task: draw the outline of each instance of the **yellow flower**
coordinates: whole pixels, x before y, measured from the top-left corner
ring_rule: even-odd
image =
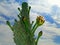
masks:
[[[36,24],[39,26],[43,24],[45,21],[43,17],[41,16],[37,16],[36,20]]]

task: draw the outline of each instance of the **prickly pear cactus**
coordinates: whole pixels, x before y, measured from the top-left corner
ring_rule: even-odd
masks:
[[[18,22],[15,18],[15,22],[13,26],[12,27],[9,21],[6,22],[13,32],[13,34],[14,38],[13,38],[15,43],[17,44],[15,45],[37,45],[39,39],[42,35],[42,31],[41,30],[38,34],[38,37],[36,38],[34,38],[34,34],[37,28],[42,25],[45,21],[43,17],[42,16],[38,16],[36,19],[36,23],[35,24],[33,20],[31,24],[30,21],[29,15],[31,7],[27,5],[29,4],[25,2],[23,2],[22,5],[22,9],[18,8],[19,12],[20,12],[18,16],[19,20]]]

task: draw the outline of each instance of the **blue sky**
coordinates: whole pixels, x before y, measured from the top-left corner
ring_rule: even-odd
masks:
[[[30,17],[30,21],[34,21],[33,20],[35,21],[36,17],[40,15],[44,17],[45,21],[45,23],[40,27],[36,30],[35,34],[37,37],[38,32],[42,30],[43,31],[43,35],[42,36],[39,40],[38,45],[60,45],[60,0],[37,0],[39,1],[35,0],[0,0],[0,45],[15,45],[14,41],[13,40],[13,33],[10,28],[6,25],[6,21],[8,20],[12,23],[10,24],[13,24],[15,18],[16,19],[18,20],[17,16],[19,12],[17,9],[19,7],[21,7],[21,3],[23,2],[27,2],[29,5],[30,7],[31,5]]]

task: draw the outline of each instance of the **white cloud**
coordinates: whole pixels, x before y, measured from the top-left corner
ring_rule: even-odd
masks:
[[[0,17],[0,21],[4,21],[5,23],[6,20],[4,18]]]
[[[18,3],[13,0],[11,0],[13,1],[9,0],[10,3],[9,3],[5,0],[1,2],[0,5],[0,14],[1,12],[0,16],[2,14],[8,17],[12,17],[18,19],[17,17],[18,13],[19,12],[17,8],[20,7],[19,3]],[[1,16],[0,21],[6,22],[6,19],[2,17]],[[10,20],[10,22],[14,21],[12,20],[14,19]]]
[[[15,45],[14,41],[13,40],[13,33],[10,28],[6,25],[0,25],[0,41],[1,45],[6,44],[11,45],[9,44],[13,45],[11,44]]]
[[[39,39],[38,45],[57,45],[51,40],[53,39]]]
[[[32,0],[28,1],[29,3],[30,6],[31,4],[32,10],[40,12],[50,12],[50,7],[47,1],[45,0],[37,0],[39,1],[35,0]]]
[[[33,22],[31,21],[36,21],[36,17],[39,16],[38,14],[30,12],[30,21]]]
[[[12,1],[10,0],[11,3],[9,5],[8,2],[6,0],[0,3],[0,13],[4,13],[2,14],[9,16],[17,17],[18,12],[17,8],[20,7],[19,3],[15,2],[13,1],[15,0]]]
[[[60,0],[48,0],[48,3],[51,5],[56,5],[60,7]]]

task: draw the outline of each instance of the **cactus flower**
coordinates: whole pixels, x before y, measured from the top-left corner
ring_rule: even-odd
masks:
[[[36,24],[39,26],[41,26],[45,21],[43,17],[41,16],[37,16],[36,20]]]

